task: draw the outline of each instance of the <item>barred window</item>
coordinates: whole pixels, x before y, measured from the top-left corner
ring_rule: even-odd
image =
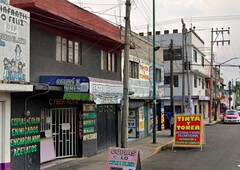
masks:
[[[138,79],[139,77],[139,63],[131,61],[129,63],[129,78],[134,78]]]

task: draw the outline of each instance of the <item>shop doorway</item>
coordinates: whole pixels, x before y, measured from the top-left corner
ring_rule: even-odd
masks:
[[[98,136],[97,145],[97,150],[99,151],[107,149],[109,147],[113,146],[117,146],[117,135],[118,137],[117,129],[118,125],[117,120],[116,105],[98,105],[97,108],[97,132]]]
[[[76,156],[77,144],[77,122],[76,120],[77,108],[52,108],[50,109],[44,109],[43,108],[42,113],[44,113],[44,118],[43,120],[43,115],[41,116],[42,122],[42,129],[44,125],[44,127],[45,131],[49,129],[51,133],[53,138],[55,151],[56,155],[56,158],[62,158],[67,157]]]

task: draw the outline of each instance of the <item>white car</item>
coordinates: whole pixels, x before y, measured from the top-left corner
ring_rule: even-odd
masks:
[[[227,110],[224,116],[224,123],[240,123],[240,116],[237,110]]]

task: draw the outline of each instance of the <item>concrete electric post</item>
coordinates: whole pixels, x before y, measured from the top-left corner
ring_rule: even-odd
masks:
[[[124,67],[123,90],[123,108],[122,115],[121,134],[121,147],[123,148],[127,148],[128,132],[128,122],[129,104],[129,96],[128,98],[129,92],[129,82],[128,84],[129,78],[129,58],[130,40],[130,11],[131,5],[130,0],[127,0],[126,3],[126,8],[125,27],[125,40],[124,59]]]

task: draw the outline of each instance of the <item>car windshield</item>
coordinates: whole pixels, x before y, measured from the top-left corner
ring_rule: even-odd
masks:
[[[227,111],[226,114],[229,115],[236,115],[239,114],[235,111]]]

